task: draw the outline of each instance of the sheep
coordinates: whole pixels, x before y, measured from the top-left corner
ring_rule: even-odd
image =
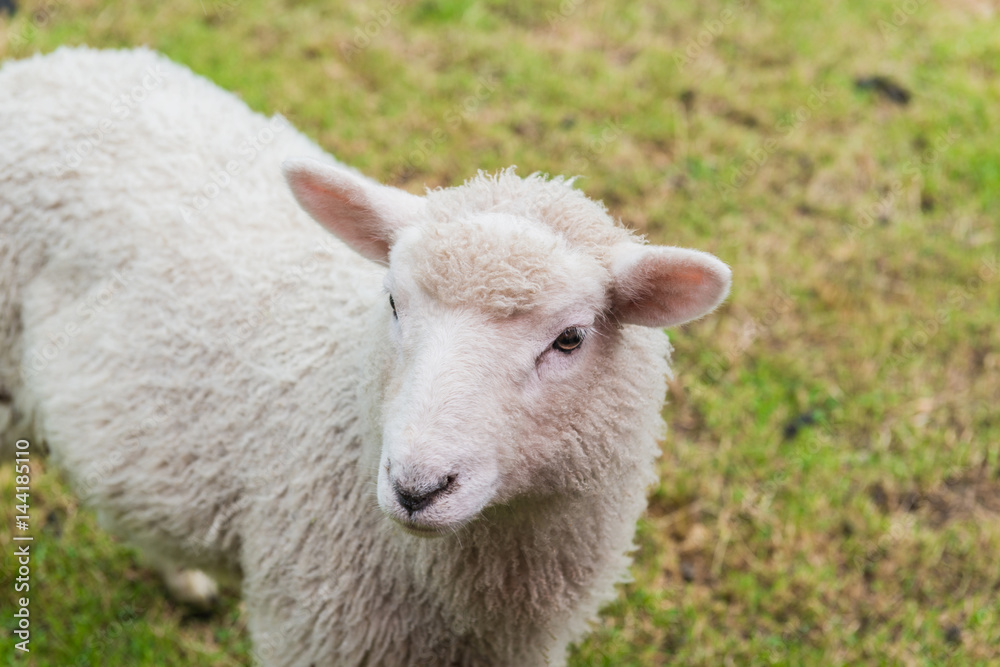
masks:
[[[712,254],[646,243],[562,177],[518,176],[513,167],[419,196],[376,182],[337,162],[279,116],[261,117],[234,96],[150,50],[63,49],[0,68],[0,253],[0,395],[9,397],[5,437],[45,441],[52,459],[106,528],[146,553],[179,600],[210,605],[220,577],[239,583],[256,661],[280,667],[343,665],[558,665],[628,575],[635,527],[656,476],[670,348],[664,329],[710,313],[728,294],[731,270]]]

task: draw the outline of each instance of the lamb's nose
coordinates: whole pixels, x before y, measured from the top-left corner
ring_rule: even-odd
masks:
[[[425,487],[417,488],[405,487],[398,483],[394,483],[394,488],[398,502],[404,508],[411,514],[415,513],[431,504],[435,498],[450,488],[454,483],[456,479],[454,475],[450,475],[439,482],[438,486],[429,489]]]

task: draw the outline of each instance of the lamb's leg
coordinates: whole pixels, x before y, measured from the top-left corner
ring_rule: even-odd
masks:
[[[219,595],[218,585],[214,579],[200,570],[194,569],[184,569],[171,563],[155,561],[154,565],[160,573],[170,594],[176,601],[190,606],[200,611],[208,611],[214,608],[218,601]]]
[[[219,587],[215,579],[199,569],[181,567],[158,549],[155,542],[140,540],[128,535],[127,531],[116,530],[118,526],[113,519],[113,514],[102,508],[97,508],[98,523],[104,530],[117,535],[137,548],[143,560],[159,573],[170,595],[175,601],[189,606],[198,611],[210,611],[215,607],[219,597]]]

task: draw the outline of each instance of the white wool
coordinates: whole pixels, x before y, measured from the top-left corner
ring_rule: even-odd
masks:
[[[604,211],[561,179],[520,178],[509,170],[419,198],[380,186],[331,158],[282,119],[253,114],[239,99],[148,50],[99,51],[80,48],[5,64],[0,74],[0,397],[13,417],[0,437],[42,437],[78,492],[98,510],[105,525],[163,561],[240,578],[256,657],[264,665],[558,665],[627,575],[634,528],[655,475],[669,344],[658,323],[682,321],[710,310],[725,296],[729,279],[724,264],[689,250],[648,251]],[[356,226],[327,224],[374,263],[343,244],[302,211],[281,176],[281,162],[294,157],[321,161],[293,163],[287,173],[299,199],[317,218],[353,216]],[[429,490],[445,488],[427,508],[411,513],[400,504],[396,489]],[[555,338],[568,329],[583,331],[583,343],[569,354],[552,347]],[[674,310],[663,306],[681,292],[697,294]]]

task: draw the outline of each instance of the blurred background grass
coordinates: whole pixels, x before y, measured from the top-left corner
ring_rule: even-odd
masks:
[[[1000,161],[1000,4],[983,0],[800,2],[762,0],[595,3],[591,0],[389,0],[366,3],[242,0],[162,3],[145,0],[30,0],[0,20],[0,59],[16,58],[68,44],[119,47],[147,44],[241,96],[256,110],[281,113],[343,161],[409,191],[457,184],[480,168],[581,174],[577,185],[654,241],[711,250],[734,267],[733,296],[716,315],[673,332],[676,354],[660,483],[639,532],[634,578],[572,658],[572,665],[1000,665]],[[2,658],[17,665],[244,665],[250,648],[235,593],[214,616],[196,617],[170,603],[132,551],[103,534],[55,474],[35,470],[32,521],[36,532],[32,653],[15,655],[6,639]],[[13,609],[12,502],[3,501],[0,534],[4,562],[0,598]],[[3,498],[14,498],[12,467],[6,461],[0,471]]]

